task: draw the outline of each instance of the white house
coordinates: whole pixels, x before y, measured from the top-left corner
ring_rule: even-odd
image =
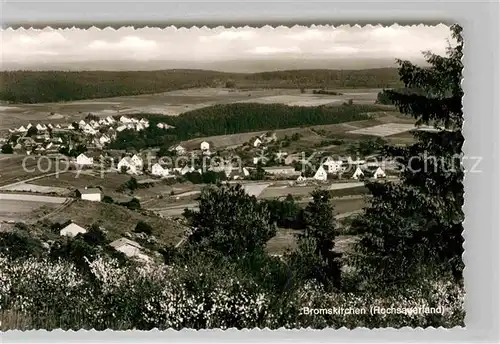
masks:
[[[128,128],[127,127],[126,125],[120,125],[122,126],[118,126],[116,129],[117,132],[120,132]]]
[[[155,176],[162,177],[168,176],[169,174],[169,170],[162,167],[159,163],[155,163],[152,167],[151,170],[151,174]]]
[[[30,122],[26,127],[27,130],[31,128],[32,126],[32,125]]]
[[[93,165],[93,159],[92,157],[88,157],[84,154],[82,153],[76,157],[76,164],[82,166],[86,166]]]
[[[150,258],[142,253],[141,254],[142,248],[137,242],[130,240],[126,238],[120,238],[110,243],[110,246],[114,248],[114,249],[123,253],[130,258],[137,258],[148,261]]]
[[[112,124],[116,122],[114,118],[110,116],[109,115],[106,119],[107,123]]]
[[[23,126],[20,127],[16,130],[19,132],[26,132],[29,130],[27,129]]]
[[[98,188],[84,188],[86,189],[78,190],[79,195],[82,200],[95,201],[100,202],[102,198],[102,193],[100,189]]]
[[[87,232],[88,231],[84,228],[74,223],[71,223],[69,224],[60,230],[60,235],[62,236],[66,236],[73,237],[80,233],[83,234]]]
[[[210,149],[210,145],[207,141],[203,141],[202,143],[201,141],[200,148],[202,151],[206,151]]]
[[[126,169],[127,173],[132,174],[138,174],[138,172],[137,168],[133,162],[132,162],[130,157],[124,157],[119,161],[117,165],[117,169],[120,171],[124,168]]]
[[[186,165],[180,170],[180,174],[183,175],[185,175],[186,174],[194,171],[194,168],[191,168]]]
[[[375,172],[374,171],[373,177],[376,179],[381,178],[385,178],[386,176],[385,172],[384,172],[379,166]]]
[[[306,181],[307,178],[305,177],[301,174],[296,180],[296,181],[300,183]]]
[[[90,124],[85,124],[87,125],[83,126],[83,132],[90,135],[95,135],[97,132],[98,131],[94,129]]]
[[[253,143],[254,148],[255,147],[259,147],[262,143],[262,140],[260,138],[256,138]]]
[[[132,164],[134,164],[137,169],[140,170],[143,168],[143,162],[142,158],[135,154],[131,157],[130,161],[131,159]]]
[[[104,145],[110,142],[112,140],[105,134],[103,135],[99,138],[99,142],[103,145]]]
[[[130,123],[132,122],[129,118],[125,116],[121,116],[119,120],[122,123]]]
[[[358,179],[362,176],[364,176],[364,174],[360,168],[358,167],[357,166],[356,170],[352,176],[353,179]]]
[[[75,130],[75,127],[71,124],[70,123],[67,127],[68,130]]]
[[[264,171],[267,173],[274,175],[280,175],[284,176],[289,175],[295,175],[300,174],[300,172],[295,170],[295,168],[290,166],[274,166],[270,167],[264,167]]]
[[[56,124],[55,128],[57,129],[61,129],[61,125],[60,124]]]
[[[83,120],[80,120],[78,123],[79,127],[82,128],[88,124]]]
[[[177,145],[174,149],[176,153],[176,154],[181,155],[186,153],[186,149],[180,145]]]
[[[326,181],[327,179],[327,173],[323,166],[324,165],[320,165],[313,178],[316,180],[322,181]]]
[[[46,127],[41,124],[37,124],[36,127],[37,130],[40,131],[46,130]]]
[[[341,171],[342,169],[342,161],[340,160],[335,160],[329,157],[323,164],[325,166],[326,166],[328,174],[329,173],[337,173]]]

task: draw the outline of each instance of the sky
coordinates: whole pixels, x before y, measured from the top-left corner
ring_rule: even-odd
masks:
[[[368,67],[385,67],[394,63],[395,58],[421,61],[423,52],[428,50],[442,55],[451,39],[449,29],[446,25],[428,26],[402,26],[394,25],[389,27],[375,26],[310,26],[278,27],[206,28],[143,28],[123,27],[117,30],[112,28],[100,29],[94,28],[86,29],[2,29],[0,39],[1,69],[117,69],[140,70],[156,69],[163,65],[167,68],[195,68],[211,66],[218,70],[231,69],[248,69],[249,62],[256,61],[255,69],[278,69],[272,63],[267,67],[262,67],[262,61],[278,61],[286,66],[288,61],[300,61],[301,68],[321,68],[330,61],[341,61],[340,65],[349,65],[349,61],[366,61]]]

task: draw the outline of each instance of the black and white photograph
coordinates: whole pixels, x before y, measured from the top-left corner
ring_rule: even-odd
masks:
[[[464,327],[464,176],[481,172],[481,158],[463,155],[462,64],[464,40],[461,25],[393,25],[322,25],[211,27],[31,28],[5,28],[1,29],[0,121],[0,330],[88,330],[277,329]]]

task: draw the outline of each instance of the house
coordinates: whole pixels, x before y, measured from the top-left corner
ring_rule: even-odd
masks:
[[[32,126],[32,124],[30,123],[26,126],[26,130],[30,129]]]
[[[97,132],[98,131],[94,129],[90,124],[85,124],[87,125],[83,126],[83,132],[90,135],[95,135]]]
[[[112,140],[105,134],[103,135],[99,138],[99,142],[103,145],[104,145],[110,142]]]
[[[116,122],[114,118],[110,116],[109,115],[106,119],[106,122],[110,124],[112,124]]]
[[[117,167],[118,170],[121,171],[125,169],[127,173],[132,174],[138,174],[138,172],[137,168],[133,162],[132,162],[130,157],[124,157],[118,162]]]
[[[77,193],[82,200],[84,200],[100,202],[102,198],[102,191],[98,188],[87,188],[80,190],[79,189]]]
[[[82,153],[76,157],[76,164],[82,166],[86,166],[93,165],[93,159],[92,157],[88,157],[84,154]]]
[[[117,132],[120,132],[128,128],[127,127],[126,125],[120,125],[122,126],[118,126],[116,129]]]
[[[143,166],[143,162],[142,158],[135,154],[131,157],[131,161],[135,166],[138,170],[142,170]]]
[[[357,180],[358,179],[363,176],[364,176],[364,174],[360,168],[358,167],[357,167],[353,175],[352,174],[352,178]]]
[[[299,184],[300,183],[306,181],[307,178],[305,177],[301,174],[296,180]]]
[[[264,167],[264,171],[267,173],[274,175],[288,176],[290,175],[294,176],[298,174],[300,174],[300,172],[295,170],[295,168],[290,166],[274,166],[270,167]]]
[[[39,131],[43,131],[47,130],[47,127],[45,125],[41,124],[37,124],[36,127],[37,130]]]
[[[379,167],[378,167],[374,173],[373,176],[376,179],[381,178],[385,178],[386,176],[385,172]]]
[[[162,167],[159,163],[155,163],[152,167],[151,170],[151,174],[155,176],[162,177],[168,176],[169,174],[169,170]]]
[[[136,258],[140,258],[145,260],[149,260],[147,256],[141,253],[142,249],[142,247],[136,242],[123,237],[121,238],[116,240],[110,243],[110,246],[114,248],[114,249],[123,253],[128,257],[131,258],[135,257]]]
[[[144,118],[141,118],[139,122],[140,123],[144,125],[145,126],[149,125],[149,121]]]
[[[80,120],[78,123],[79,127],[82,128],[86,126],[87,124],[84,120]]]
[[[138,123],[135,128],[136,131],[141,131],[145,129],[145,126],[143,124],[139,123]]]
[[[186,149],[180,145],[177,145],[174,149],[177,155],[181,155],[186,153]]]
[[[280,152],[275,153],[276,157],[278,160],[279,161],[280,161],[288,156],[288,153],[287,152],[283,152],[279,151]]]
[[[323,166],[324,165],[320,165],[318,169],[313,177],[315,180],[322,181],[326,181],[327,179],[327,173]]]
[[[61,125],[60,124],[56,124],[55,128],[57,129],[61,129]]]
[[[268,161],[268,158],[264,157],[265,156],[261,156],[259,157],[254,157],[253,160],[253,164],[256,165],[260,162],[264,164]]]
[[[61,236],[65,236],[74,237],[79,234],[83,234],[87,232],[88,231],[84,228],[74,223],[71,223],[69,224],[60,230],[60,234]]]
[[[255,147],[259,147],[262,143],[262,140],[260,138],[256,138],[253,143],[254,148]]]
[[[68,130],[75,130],[75,127],[71,124],[70,123],[67,127]]]
[[[121,116],[119,120],[122,123],[130,123],[132,122],[129,118],[125,116]]]
[[[323,164],[323,166],[326,166],[328,174],[329,173],[337,173],[341,171],[342,171],[342,164],[343,164],[342,160],[335,160],[329,157]]]
[[[19,132],[26,132],[29,130],[27,129],[23,126],[20,127],[16,130]]]
[[[210,149],[210,145],[207,141],[203,141],[202,143],[201,141],[200,148],[202,151],[206,151]]]

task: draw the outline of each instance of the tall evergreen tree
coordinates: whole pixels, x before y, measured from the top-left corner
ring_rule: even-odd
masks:
[[[431,124],[436,130],[415,132],[416,143],[406,148],[386,147],[387,156],[397,156],[403,166],[400,183],[367,183],[368,187],[373,195],[369,206],[364,213],[353,225],[361,235],[355,261],[361,276],[378,279],[378,286],[396,285],[428,280],[434,276],[450,275],[460,282],[462,277],[463,229],[462,222],[464,218],[462,207],[464,198],[463,179],[464,173],[461,163],[462,147],[464,139],[461,130],[463,121],[462,104],[463,92],[461,88],[463,40],[461,36],[462,27],[452,26],[452,36],[457,42],[456,47],[449,46],[446,56],[440,56],[427,52],[424,57],[431,67],[419,67],[407,61],[400,61],[400,76],[406,87],[406,92],[396,91],[385,91],[391,100],[399,109],[401,113],[413,116],[419,124]],[[407,92],[408,89],[418,89],[420,92]],[[381,280],[390,284],[380,284]]]
[[[304,218],[306,225],[304,233],[299,236],[297,252],[293,253],[290,258],[291,264],[298,273],[299,277],[308,280],[312,279],[322,284],[325,289],[330,291],[340,286],[341,272],[341,268],[340,255],[334,251],[334,242],[337,230],[336,222],[331,201],[331,196],[327,190],[315,190],[312,194],[313,199],[308,205],[304,211]]]

